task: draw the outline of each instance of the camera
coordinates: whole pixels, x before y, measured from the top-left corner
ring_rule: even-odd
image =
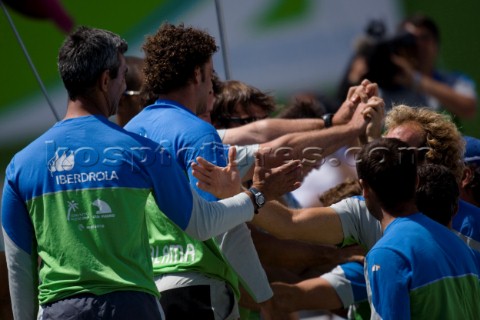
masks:
[[[401,72],[401,69],[393,63],[391,59],[392,55],[396,55],[401,56],[411,61],[417,56],[417,49],[416,40],[414,35],[405,31],[396,34],[390,38],[384,37],[385,29],[383,22],[374,20],[370,22],[367,28],[367,35],[369,39],[362,48],[361,54],[365,57],[368,71],[365,77],[371,81],[378,83],[379,87],[386,89],[393,89],[398,86],[395,79],[397,75]]]

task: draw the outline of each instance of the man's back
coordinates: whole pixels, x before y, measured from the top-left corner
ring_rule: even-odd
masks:
[[[200,311],[194,308],[183,313],[175,313],[178,308],[175,304],[194,305],[193,301],[201,296],[210,296],[210,291],[202,291],[198,293],[188,293],[192,300],[186,300],[186,293],[181,295],[183,302],[176,297],[178,289],[188,291],[188,287],[204,289],[206,283],[212,286],[217,281],[232,294],[239,298],[238,277],[226,261],[219,246],[221,239],[215,240],[211,239],[201,242],[190,237],[169,221],[163,218],[156,205],[149,199],[146,209],[148,229],[151,245],[153,249],[152,254],[154,273],[158,290],[163,293],[161,303],[165,310],[167,317],[191,317],[195,312],[198,317],[210,317],[212,312],[207,308]],[[213,195],[199,189],[196,185],[197,179],[192,175],[191,162],[200,156],[220,166],[226,166],[226,161],[223,146],[215,129],[179,103],[169,100],[160,100],[146,108],[135,117],[126,125],[125,129],[147,137],[158,143],[172,154],[173,158],[184,171],[190,181],[190,185],[205,199],[211,201],[217,200]],[[236,235],[239,244],[244,242],[247,229],[243,224],[226,233],[230,236]],[[233,307],[226,305],[226,317]],[[212,294],[212,303],[218,303],[217,298]],[[183,282],[189,283],[187,287]],[[230,286],[222,284],[227,282]],[[216,291],[212,287],[211,292]]]
[[[188,175],[192,187],[203,197],[209,200],[216,200],[212,195],[197,188],[195,184],[197,180],[191,173],[190,166],[192,161],[195,161],[197,156],[201,156],[206,159],[220,166],[225,166],[226,162],[223,145],[215,129],[211,125],[200,119],[194,114],[183,106],[176,102],[167,100],[160,100],[162,101],[146,108],[130,121],[125,127],[126,130],[142,135],[158,143],[169,152]]]
[[[40,273],[41,282],[39,299],[42,304],[82,292],[90,292],[98,295],[118,290],[144,291],[154,295],[158,294],[152,280],[152,269],[146,232],[145,218],[138,215],[143,215],[146,199],[153,186],[162,194],[156,199],[163,199],[159,205],[169,212],[190,212],[192,207],[190,191],[186,183],[176,184],[179,179],[183,179],[181,171],[167,163],[163,168],[159,157],[151,166],[140,167],[143,163],[134,159],[142,159],[147,149],[153,153],[157,145],[148,140],[125,131],[102,116],[88,116],[61,121],[14,157],[7,171],[7,185],[3,201],[3,223],[7,235],[14,245],[20,248],[17,253],[18,257],[25,258],[24,253],[34,256],[35,249],[33,239],[37,237],[38,252],[42,262]],[[160,181],[152,181],[153,171],[184,190],[184,198],[178,204],[165,196],[166,187],[160,185]],[[122,242],[112,241],[119,233],[122,234]],[[180,218],[177,223],[186,225]]]
[[[427,319],[478,319],[480,315],[480,307],[478,303],[480,296],[480,292],[478,270],[471,251],[465,244],[448,229],[419,213],[418,213],[407,217],[397,217],[385,230],[384,235],[371,250],[366,258],[365,273],[370,282],[367,286],[371,300],[377,308],[371,312],[390,319]],[[388,303],[395,300],[394,304]],[[389,299],[383,298],[389,295]]]

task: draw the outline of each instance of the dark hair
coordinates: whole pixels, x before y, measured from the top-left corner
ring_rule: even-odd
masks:
[[[420,165],[418,169],[419,183],[416,194],[416,203],[419,211],[436,221],[448,227],[448,225],[456,211],[459,195],[459,187],[457,183],[455,175],[447,167],[436,164],[427,164]]]
[[[201,69],[218,49],[215,43],[214,38],[205,32],[191,27],[186,27],[182,24],[175,26],[171,24],[163,23],[154,35],[147,37],[146,41],[143,47],[145,54],[145,63],[144,67],[145,83],[145,90],[151,96],[157,96],[160,94],[167,94],[186,85],[194,76],[195,68],[200,67]]]
[[[106,30],[92,28],[81,26],[71,34],[70,34],[64,42],[59,52],[58,59],[58,69],[70,99],[75,100],[78,96],[87,94],[95,84],[99,77],[105,70],[109,70],[109,76],[113,79],[117,77],[120,64],[120,59],[119,54],[125,53],[128,48],[128,44],[116,34]]]
[[[277,118],[292,119],[315,118],[321,118],[326,112],[326,107],[317,99],[312,97],[304,99],[300,98],[295,98],[292,104],[284,109],[278,114]]]
[[[128,69],[125,80],[126,84],[126,90],[130,90],[139,91],[143,84],[143,76],[142,74],[143,70],[144,59],[136,56],[125,56],[125,58]]]
[[[213,94],[216,96],[222,92],[224,82],[221,80],[216,72],[213,72],[212,77],[212,84]]]
[[[394,209],[400,204],[409,200],[414,199],[416,186],[417,168],[416,156],[415,151],[404,142],[394,138],[380,138],[364,146],[358,154],[356,166],[359,179],[361,179],[374,191],[381,207],[388,210]]]
[[[440,42],[440,32],[438,27],[434,20],[427,16],[423,14],[418,13],[406,18],[400,25],[398,32],[400,33],[405,31],[405,27],[407,24],[411,24],[418,28],[424,28],[428,30],[438,45]]]
[[[221,91],[216,96],[213,109],[211,113],[212,124],[216,127],[221,128],[227,128],[229,123],[228,119],[235,111],[236,106],[240,105],[248,115],[251,113],[251,105],[256,105],[266,112],[269,113],[275,109],[275,100],[272,96],[254,87],[240,81],[232,80],[222,82]]]

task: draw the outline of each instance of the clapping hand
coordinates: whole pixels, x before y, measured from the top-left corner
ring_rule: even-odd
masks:
[[[235,158],[236,158],[236,147],[230,147],[228,155],[228,165],[225,167],[220,167],[213,164],[201,157],[197,157],[197,163],[193,162],[192,165],[192,175],[198,179],[197,187],[212,194],[220,199],[231,197],[241,192],[241,179]]]

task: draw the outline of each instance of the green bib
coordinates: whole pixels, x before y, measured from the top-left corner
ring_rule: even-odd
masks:
[[[150,195],[147,201],[146,209],[147,219],[147,225],[149,236],[149,240],[154,271],[155,276],[171,273],[188,272],[196,271],[203,274],[229,283],[238,299],[240,295],[238,277],[224,257],[214,239],[210,239],[205,241],[200,241],[192,238],[179,228],[162,213],[156,204],[152,195]]]

